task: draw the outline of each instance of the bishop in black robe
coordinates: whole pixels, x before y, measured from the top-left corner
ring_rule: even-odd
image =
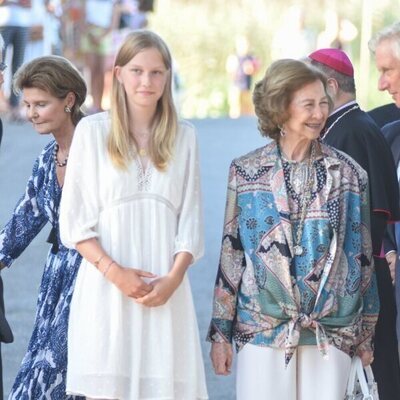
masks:
[[[400,220],[399,199],[399,191],[395,165],[390,148],[379,128],[366,112],[362,111],[354,101],[330,115],[322,135],[324,142],[348,154],[368,172],[370,190],[371,220],[371,232],[380,303],[380,312],[375,334],[375,342],[374,361],[372,365],[377,381],[390,382],[390,387],[383,387],[378,389],[386,394],[384,398],[395,400],[400,400],[400,368],[398,354],[398,346],[396,332],[396,303],[389,268],[382,249],[382,243],[387,224]]]

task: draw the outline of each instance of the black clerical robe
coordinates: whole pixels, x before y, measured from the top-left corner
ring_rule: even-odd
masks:
[[[322,141],[348,154],[364,168],[368,174],[370,189],[371,219],[371,227],[373,239],[374,252],[375,256],[380,254],[385,225],[379,222],[382,218],[388,222],[400,221],[399,193],[396,169],[391,150],[380,130],[367,113],[358,108],[353,108],[358,105],[353,103],[333,114],[328,118],[323,134],[327,134]],[[378,221],[374,220],[378,217]]]
[[[364,168],[368,174],[370,189],[371,219],[371,231],[375,265],[380,303],[380,312],[375,334],[375,344],[374,361],[372,365],[375,377],[377,381],[381,400],[400,400],[400,368],[396,332],[396,303],[388,265],[384,257],[380,257],[383,237],[386,229],[387,222],[400,221],[399,198],[399,191],[395,165],[390,148],[379,128],[367,113],[361,110],[357,104],[352,103],[330,116],[322,133],[324,142],[348,154]]]

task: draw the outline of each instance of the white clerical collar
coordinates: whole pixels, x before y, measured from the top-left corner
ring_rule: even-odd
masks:
[[[357,103],[354,99],[353,101],[351,101],[341,106],[333,111],[330,115],[331,116],[337,113],[341,110]]]

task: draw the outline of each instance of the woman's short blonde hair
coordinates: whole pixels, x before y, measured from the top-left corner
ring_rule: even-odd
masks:
[[[282,59],[273,62],[267,70],[263,79],[256,84],[253,94],[253,100],[255,108],[255,112],[258,118],[258,123],[259,129],[262,135],[273,139],[278,140],[280,133],[281,127],[289,118],[288,109],[295,92],[305,86],[318,80],[322,82],[326,93],[327,85],[327,79],[325,75],[314,67],[301,61],[292,59]],[[331,110],[332,102],[327,94]]]
[[[20,67],[14,76],[13,81],[13,88],[16,93],[20,92],[25,88],[36,88],[44,91],[59,99],[65,99],[70,92],[74,93],[75,97],[75,102],[71,109],[71,120],[75,126],[84,115],[81,108],[86,98],[87,92],[86,84],[81,74],[71,62],[63,57],[52,55],[36,58]]]
[[[136,30],[126,37],[117,54],[114,66],[114,74],[116,66],[123,67],[141,51],[153,48],[159,51],[167,72],[167,81],[162,95],[158,103],[152,126],[152,131],[149,149],[149,155],[157,170],[164,170],[172,156],[178,126],[177,115],[172,95],[172,58],[166,43],[154,32],[147,30]],[[125,169],[132,158],[137,156],[138,149],[137,144],[130,133],[126,93],[123,86],[114,76],[111,97],[111,129],[108,141],[108,149],[111,159],[116,167]],[[135,152],[132,154],[132,147]]]

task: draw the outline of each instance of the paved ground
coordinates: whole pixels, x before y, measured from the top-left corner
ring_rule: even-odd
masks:
[[[261,145],[265,142],[258,133],[255,118],[242,118],[237,120],[222,119],[192,120],[198,130],[202,168],[206,235],[206,255],[189,271],[192,285],[203,349],[210,400],[231,400],[235,398],[234,375],[227,377],[215,377],[208,359],[209,345],[204,339],[207,331],[211,310],[213,285],[218,261],[225,201],[227,173],[231,159]],[[27,345],[31,333],[35,310],[37,292],[48,247],[45,240],[50,229],[46,226],[42,232],[13,265],[11,269],[1,273],[4,278],[6,307],[8,318],[13,328],[16,341],[12,344],[2,346],[5,392],[9,392]],[[35,158],[50,137],[39,137],[28,124],[12,125],[5,123],[5,134],[0,152],[0,226],[3,226],[9,217],[16,202],[23,191]]]

